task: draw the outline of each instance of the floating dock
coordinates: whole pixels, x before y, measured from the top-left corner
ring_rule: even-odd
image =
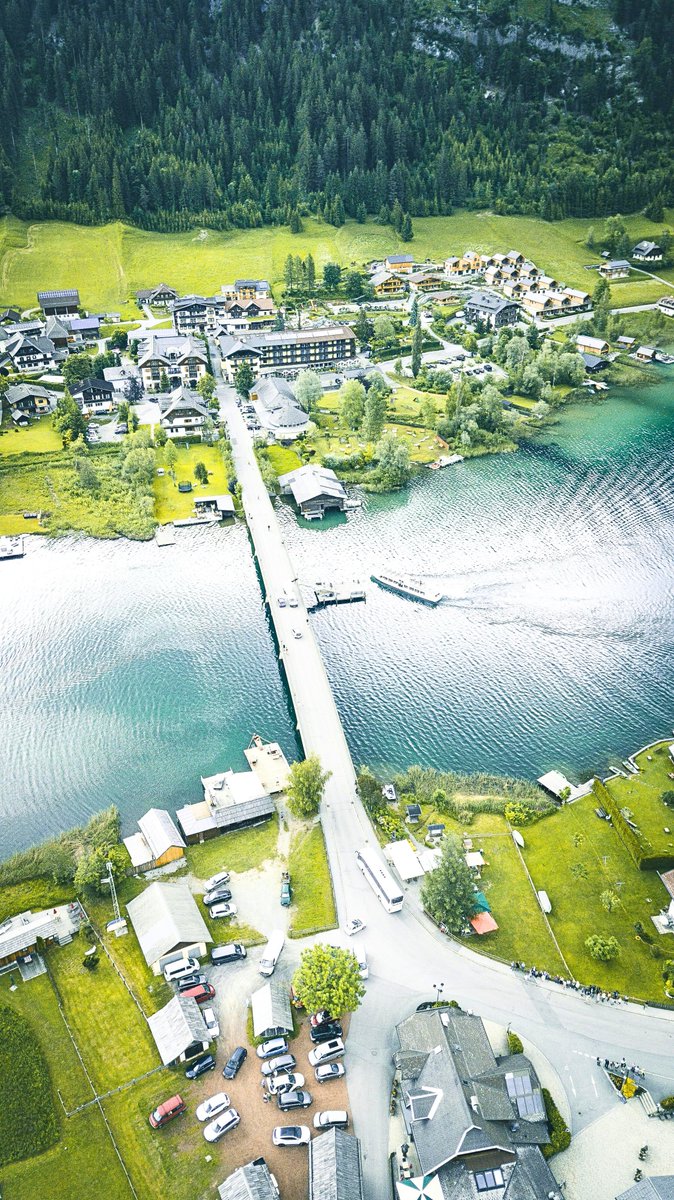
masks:
[[[346,583],[329,583],[319,582],[306,589],[305,605],[308,611],[313,611],[331,605],[352,603],[366,600],[366,591],[360,582]]]
[[[160,547],[170,546],[176,544],[176,538],[171,526],[159,526],[155,532],[155,538],[156,544]]]
[[[9,559],[22,558],[25,554],[23,537],[19,535],[15,536],[0,537],[0,560],[5,559]]]

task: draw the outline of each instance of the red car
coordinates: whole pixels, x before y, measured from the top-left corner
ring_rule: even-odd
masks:
[[[214,998],[216,993],[214,987],[208,983],[196,985],[182,992],[180,996],[194,998],[198,1004],[202,1004]]]
[[[157,1129],[164,1125],[176,1117],[186,1112],[186,1106],[182,1099],[179,1095],[175,1095],[157,1107],[149,1116],[149,1122],[152,1128]]]

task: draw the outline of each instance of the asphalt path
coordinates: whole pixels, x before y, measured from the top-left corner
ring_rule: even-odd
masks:
[[[521,973],[479,955],[444,937],[410,897],[399,913],[389,915],[382,908],[357,867],[355,853],[362,845],[378,845],[357,793],[354,768],[319,649],[297,586],[297,576],[255,459],[252,439],[238,408],[234,389],[224,384],[214,345],[211,350],[222,414],[227,423],[237,475],[242,487],[244,508],[306,754],[316,752],[331,775],[325,789],[322,817],[341,927],[355,915],[366,921],[366,930],[356,936],[363,940],[371,964],[365,1001],[352,1018],[347,1059],[349,1092],[354,1128],[362,1142],[366,1195],[388,1195],[388,1104],[394,1024],[434,995],[434,987],[443,984],[443,999],[455,999],[464,1007],[519,1032],[547,1057],[566,1096],[574,1133],[582,1129],[618,1101],[595,1057],[636,1062],[646,1070],[647,1085],[656,1099],[674,1091],[674,1026],[672,1014],[635,1005],[606,1005],[551,983],[526,980]],[[286,603],[291,596],[297,599],[297,608]]]

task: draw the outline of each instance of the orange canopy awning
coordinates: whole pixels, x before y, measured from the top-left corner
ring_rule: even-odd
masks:
[[[492,915],[487,912],[480,912],[470,919],[470,923],[477,934],[482,935],[497,930],[498,926]]]

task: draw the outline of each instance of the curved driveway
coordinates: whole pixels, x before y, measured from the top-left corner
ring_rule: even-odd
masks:
[[[444,937],[411,901],[393,916],[384,912],[355,864],[355,851],[362,845],[377,842],[357,793],[354,769],[321,655],[297,586],[297,578],[254,456],[252,440],[237,406],[234,389],[224,385],[214,344],[211,349],[222,413],[227,424],[244,506],[306,754],[316,752],[330,775],[321,812],[341,925],[356,914],[368,923],[362,937],[371,965],[365,1002],[353,1017],[349,1037],[348,1083],[355,1130],[361,1138],[367,1197],[388,1196],[388,1103],[394,1023],[413,1010],[421,1000],[432,998],[434,984],[444,984],[444,999],[454,999],[488,1019],[512,1026],[546,1055],[566,1092],[574,1132],[584,1127],[618,1101],[595,1061],[595,1056],[638,1062],[647,1072],[647,1084],[656,1098],[674,1091],[674,1026],[671,1013],[632,1005],[607,1006],[552,984],[529,982],[505,965],[486,959]],[[298,607],[278,607],[279,595],[296,595]]]

